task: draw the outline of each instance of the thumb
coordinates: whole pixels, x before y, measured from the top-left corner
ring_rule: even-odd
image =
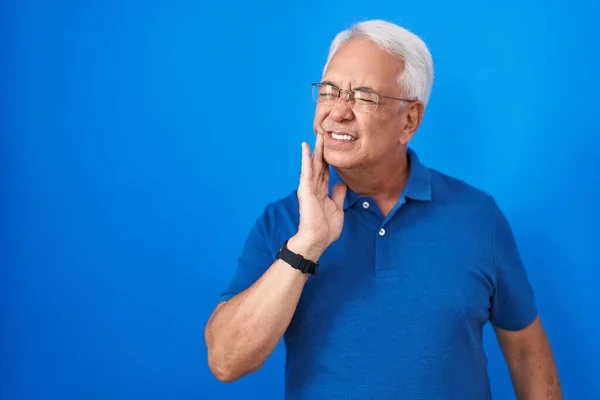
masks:
[[[334,203],[339,207],[337,208],[343,209],[343,205],[347,189],[347,188],[346,184],[342,183],[337,183],[334,187],[332,191],[332,199]]]

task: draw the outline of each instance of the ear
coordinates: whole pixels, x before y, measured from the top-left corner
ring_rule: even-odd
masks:
[[[400,137],[400,144],[406,145],[412,138],[416,132],[420,125],[423,117],[424,110],[424,106],[422,102],[418,101],[415,101],[408,104],[403,111],[404,116],[403,120],[402,133]]]

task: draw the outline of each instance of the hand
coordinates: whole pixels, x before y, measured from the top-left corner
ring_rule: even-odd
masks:
[[[339,183],[334,186],[331,198],[329,196],[329,182],[330,174],[328,166],[323,157],[324,140],[322,134],[317,134],[314,152],[311,159],[309,144],[302,142],[302,163],[300,180],[297,192],[299,201],[300,221],[296,239],[300,240],[307,246],[318,249],[322,252],[333,242],[339,238],[342,230],[344,218],[343,204],[347,188],[344,183]]]

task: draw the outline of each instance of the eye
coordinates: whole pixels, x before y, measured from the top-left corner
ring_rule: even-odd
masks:
[[[337,94],[337,88],[331,85],[321,85],[319,92],[320,95],[323,96],[333,96]]]
[[[355,101],[358,102],[365,104],[377,104],[378,102],[378,95],[372,92],[370,92],[362,90],[356,90],[354,94],[355,94]]]

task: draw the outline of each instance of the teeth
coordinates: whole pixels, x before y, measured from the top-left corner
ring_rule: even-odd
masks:
[[[354,140],[351,136],[347,135],[340,135],[332,132],[332,137],[337,140],[345,140],[350,141]]]

